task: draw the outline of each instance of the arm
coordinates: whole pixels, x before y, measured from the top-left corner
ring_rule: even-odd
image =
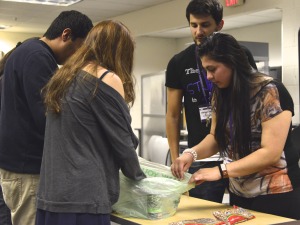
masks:
[[[215,140],[214,135],[216,120],[215,114],[213,112],[212,117],[212,123],[210,133],[197,145],[192,148],[192,149],[196,151],[197,155],[197,159],[202,159],[207,158],[217,153],[218,151],[218,146]],[[193,162],[193,158],[191,154],[185,153],[186,154],[182,154],[179,158],[177,158],[171,166],[171,169],[174,176],[181,179],[184,177],[184,172],[186,172]]]
[[[193,147],[194,150],[196,151],[198,156],[197,159],[201,159],[208,158],[218,152],[218,146],[214,136],[215,132],[216,122],[216,118],[215,113],[212,113],[211,127],[210,132],[199,144]]]
[[[235,162],[231,163],[227,165],[227,169],[230,177],[237,177],[246,175],[254,173],[259,171],[278,162],[282,154],[287,137],[292,117],[291,111],[283,111],[278,115],[271,119],[267,121],[262,123],[262,133],[261,148],[249,155]]]
[[[279,114],[273,118],[262,123],[262,131],[261,148],[241,159],[231,163],[227,164],[227,170],[229,177],[238,177],[248,175],[260,171],[269,166],[273,165],[278,162],[282,154],[287,137],[291,121],[292,115],[291,111],[284,111]],[[202,169],[198,171],[194,174],[190,180],[190,182],[196,182],[197,185],[205,181],[212,181],[220,179],[221,177],[218,167],[213,167],[215,168]]]
[[[25,76],[22,76],[21,80],[23,87],[27,104],[32,116],[34,124],[40,133],[44,134],[46,120],[45,113],[45,109],[41,92],[42,89],[53,75],[58,68],[56,63],[53,58],[49,55],[51,53],[37,51],[30,55],[26,60],[24,64],[22,72]]]
[[[170,151],[171,157],[171,161],[174,162],[175,160],[179,155],[179,148],[180,130],[179,132],[180,126],[180,118],[182,106],[182,103],[183,91],[179,89],[167,88],[167,96],[168,102],[167,106],[166,123],[166,130]]]
[[[124,101],[122,94],[123,93],[122,82],[115,74],[108,74],[103,81],[117,91],[121,95],[119,95],[114,92],[109,91],[104,88],[99,90],[97,95],[91,103],[91,106],[103,132],[108,142],[108,146],[124,175],[129,178],[135,180],[140,180],[146,177],[140,167],[137,155],[135,151],[138,141],[131,128],[131,118],[128,107]]]

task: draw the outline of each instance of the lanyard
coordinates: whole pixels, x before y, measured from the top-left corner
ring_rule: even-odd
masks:
[[[233,130],[233,125],[232,112],[230,112],[229,122],[230,128],[230,139],[231,147],[233,150],[233,135],[234,137]]]
[[[198,53],[198,46],[196,46],[195,50],[195,54],[197,66],[199,78],[200,82],[201,90],[203,94],[204,98],[206,102],[206,104],[210,104],[210,99],[213,85],[211,81],[208,80],[205,72],[202,66],[200,71],[199,61],[200,61]],[[203,79],[205,80],[206,86],[206,88],[203,83]],[[206,90],[210,94],[207,96]]]
[[[230,129],[229,127],[230,131],[230,143],[231,151],[230,150],[231,154],[230,152],[232,159],[233,157],[233,146],[234,148],[233,144],[234,146],[233,139],[234,134],[233,125],[232,112],[230,112],[229,119],[229,123]]]

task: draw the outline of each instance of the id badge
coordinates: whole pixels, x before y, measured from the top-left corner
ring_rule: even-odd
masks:
[[[208,126],[210,122],[212,115],[212,110],[211,106],[201,106],[200,108],[199,106],[199,111],[201,122],[204,123],[205,121],[206,125],[207,126]]]

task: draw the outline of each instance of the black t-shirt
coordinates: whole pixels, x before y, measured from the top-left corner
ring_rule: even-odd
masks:
[[[210,129],[210,125],[206,126],[206,122],[201,122],[199,110],[200,106],[207,104],[207,99],[205,98],[201,88],[200,73],[201,73],[202,75],[202,82],[206,89],[206,83],[204,79],[203,74],[202,68],[199,69],[201,70],[199,74],[198,67],[196,61],[196,53],[195,49],[197,45],[193,44],[181,52],[175,55],[169,62],[167,67],[166,76],[166,87],[183,90],[184,100],[184,105],[185,109],[187,126],[188,134],[188,146],[192,147],[200,142],[209,133]],[[206,90],[206,96],[210,95]]]
[[[300,187],[300,171],[298,163],[299,161],[299,150],[298,152],[299,146],[295,143],[294,142],[293,143],[291,131],[292,133],[292,124],[285,144],[284,151],[287,163],[288,173],[290,179],[294,188]],[[288,110],[292,112],[292,115],[294,115],[294,105],[293,100],[291,96],[284,85],[281,82],[273,80],[275,81],[272,81],[276,86],[278,90],[280,100],[281,108],[284,110]]]
[[[274,80],[271,82],[274,83],[276,86],[278,90],[280,101],[281,107],[283,110],[287,110],[291,111],[293,116],[294,116],[294,105],[293,100],[291,96],[286,88],[281,82]]]

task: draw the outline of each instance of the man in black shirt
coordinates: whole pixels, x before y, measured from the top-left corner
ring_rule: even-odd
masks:
[[[214,32],[220,31],[224,25],[223,16],[223,7],[218,0],[191,0],[186,9],[186,17],[188,21],[194,43],[181,52],[175,55],[168,63],[166,75],[167,98],[168,105],[167,105],[166,128],[168,141],[170,149],[172,163],[179,155],[179,138],[180,121],[182,106],[182,102],[184,102],[184,107],[188,133],[188,147],[190,148],[200,142],[210,132],[210,116],[211,112],[210,105],[212,86],[211,82],[206,79],[206,72],[202,67],[201,63],[197,53],[197,46],[200,45],[203,38],[210,35]],[[222,202],[223,197],[227,181],[221,180],[220,181],[206,182],[198,186],[190,191],[190,196],[217,202]],[[200,168],[213,167],[223,162],[217,156],[201,162],[196,162],[190,167],[189,172],[193,173]],[[255,62],[249,50],[245,48],[247,54],[252,66],[256,68]]]

